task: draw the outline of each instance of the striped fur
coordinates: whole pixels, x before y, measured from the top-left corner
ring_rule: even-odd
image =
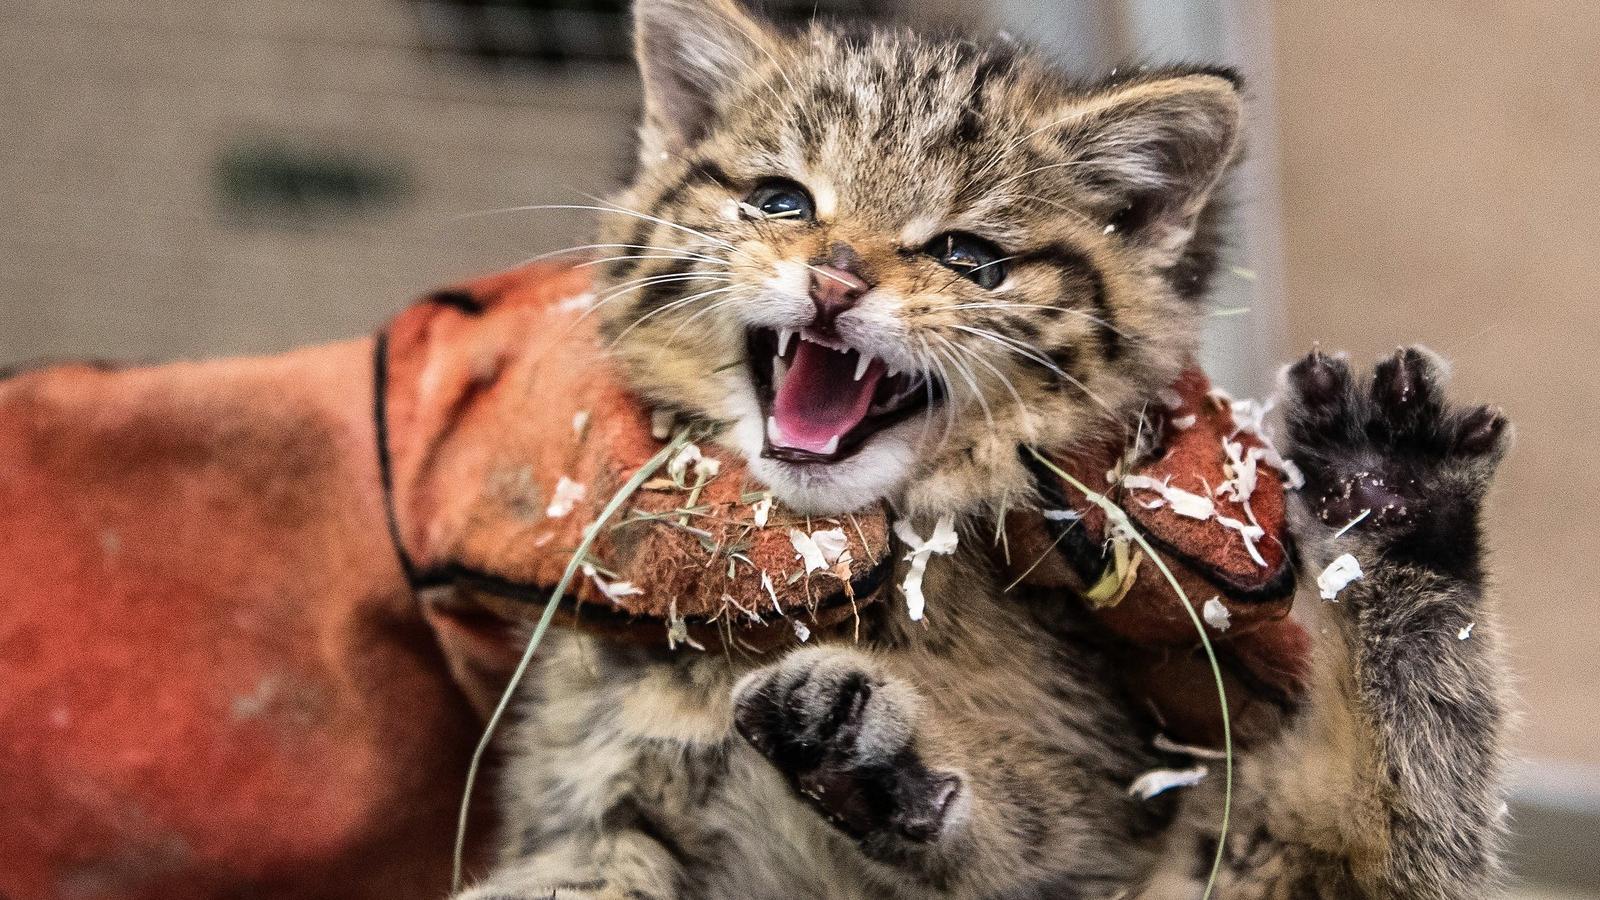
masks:
[[[1060,446],[1128,426],[1191,352],[1213,251],[1214,189],[1237,149],[1238,83],[1229,73],[1201,69],[1137,71],[1097,84],[1070,83],[1026,50],[820,27],[780,36],[723,0],[639,0],[639,49],[647,90],[639,175],[602,222],[604,244],[616,245],[599,303],[617,355],[650,401],[714,427],[787,502],[828,513],[887,499],[915,522],[951,510],[963,514],[960,549],[928,570],[928,620],[912,624],[896,604],[874,604],[849,628],[778,656],[617,647],[570,633],[551,638],[531,675],[504,772],[505,851],[493,875],[463,898],[1132,898],[1197,898],[1218,842],[1219,779],[1142,802],[1125,790],[1142,771],[1194,761],[1152,747],[1157,724],[1113,688],[1109,639],[1063,598],[1008,590],[988,547],[997,509],[1032,496],[1018,446]],[[1429,358],[1416,353],[1389,364],[1367,400],[1348,372],[1317,356],[1290,371],[1292,448],[1312,479],[1298,535],[1314,556],[1327,553],[1350,496],[1411,509],[1375,517],[1343,538],[1369,572],[1334,605],[1308,598],[1302,611],[1319,640],[1312,698],[1275,740],[1240,759],[1236,810],[1216,896],[1252,900],[1491,896],[1498,878],[1501,687],[1478,558],[1478,507],[1505,438],[1499,418],[1445,408]],[[852,319],[852,342],[941,377],[946,398],[923,417],[891,427],[825,477],[801,478],[759,455],[761,423],[745,360],[747,327],[782,327],[810,314],[803,267],[846,245],[875,285]],[[951,229],[986,236],[1013,258],[1006,281],[989,291],[936,264],[920,248]],[[768,176],[800,182],[816,201],[816,222],[752,219],[737,203]],[[1472,642],[1455,639],[1466,620],[1480,623]]]

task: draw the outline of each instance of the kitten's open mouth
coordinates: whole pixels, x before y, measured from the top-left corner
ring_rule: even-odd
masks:
[[[875,433],[907,419],[942,398],[944,392],[938,380],[920,373],[891,372],[883,361],[839,342],[803,331],[783,331],[760,328],[749,330],[747,340],[752,378],[765,420],[764,456],[791,462],[831,463],[851,456]]]

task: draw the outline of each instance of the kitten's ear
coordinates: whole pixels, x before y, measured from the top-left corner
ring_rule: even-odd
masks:
[[[646,158],[683,148],[704,134],[714,113],[717,98],[754,67],[773,56],[777,41],[770,30],[731,0],[635,0],[635,53],[642,77],[644,99],[643,148]]]
[[[1069,149],[1071,174],[1088,190],[1110,225],[1161,254],[1178,254],[1193,235],[1196,220],[1237,153],[1242,115],[1240,80],[1233,73],[1203,73],[1154,78],[1118,86],[1058,113],[1057,138]]]

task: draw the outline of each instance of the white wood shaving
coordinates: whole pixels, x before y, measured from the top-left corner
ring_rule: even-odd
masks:
[[[1170,422],[1171,426],[1179,430],[1186,430],[1193,427],[1197,424],[1197,415],[1193,414],[1189,414],[1181,417],[1173,418]]]
[[[586,428],[590,419],[590,413],[584,410],[580,410],[573,415],[572,422],[572,429],[575,434],[581,436]]]
[[[1251,399],[1234,400],[1230,402],[1230,409],[1235,425],[1234,437],[1241,433],[1247,433],[1257,436],[1265,442],[1267,438],[1265,419],[1275,405],[1275,400],[1270,398],[1264,402]]]
[[[669,610],[667,632],[668,645],[670,650],[676,650],[679,644],[684,644],[697,650],[704,651],[705,647],[689,635],[686,621],[678,614],[675,598],[669,602]]]
[[[802,622],[797,619],[791,621],[795,635],[803,643],[808,641],[811,635],[810,629]]]
[[[783,610],[776,597],[773,583],[768,573],[764,569],[761,573],[761,587],[768,595],[774,609],[779,615],[783,615]]]
[[[766,527],[773,504],[773,498],[769,495],[764,495],[761,499],[752,504],[752,512],[754,524],[759,528]]]
[[[848,539],[842,528],[827,529],[812,532],[811,538],[821,553],[823,558],[827,565],[832,566],[848,556]]]
[[[1225,605],[1221,603],[1219,596],[1215,596],[1204,603],[1202,615],[1205,622],[1219,632],[1226,632],[1230,626],[1230,614]]]
[[[631,582],[623,580],[609,582],[600,575],[593,565],[585,563],[582,567],[583,573],[590,578],[600,592],[615,604],[625,597],[645,594],[643,590]]]
[[[1228,404],[1236,428],[1230,438],[1246,433],[1253,435],[1261,444],[1261,460],[1284,475],[1288,488],[1296,491],[1305,485],[1304,474],[1294,462],[1284,458],[1276,448],[1272,431],[1264,420],[1277,403],[1275,397],[1263,402],[1249,399],[1243,400],[1234,400],[1225,392],[1213,391],[1211,396]]]
[[[686,484],[686,475],[692,470],[697,480],[703,482],[715,477],[720,470],[720,461],[705,456],[696,444],[689,443],[669,462],[667,468],[670,478],[677,484]]]
[[[796,528],[791,528],[788,532],[791,543],[804,567],[804,573],[808,574],[813,571],[825,570],[828,565],[821,550],[812,536]]]
[[[1221,443],[1228,461],[1226,468],[1228,477],[1216,490],[1217,496],[1226,497],[1242,504],[1249,501],[1258,483],[1258,463],[1266,457],[1264,448],[1253,446],[1246,449],[1243,443],[1224,438]]]
[[[1471,636],[1476,622],[1469,622],[1457,632],[1457,636],[1458,640],[1463,641],[1468,640]]]
[[[1210,498],[1179,488],[1173,487],[1165,481],[1159,480],[1145,475],[1131,474],[1122,478],[1122,484],[1131,489],[1142,489],[1156,492],[1171,506],[1173,511],[1180,515],[1201,520],[1210,519],[1215,513],[1215,505]]]
[[[1148,800],[1172,789],[1193,786],[1203,780],[1208,775],[1208,769],[1204,764],[1185,769],[1153,769],[1139,776],[1129,787],[1127,793],[1142,800]]]
[[[1359,563],[1352,554],[1345,553],[1333,560],[1317,577],[1317,583],[1322,599],[1330,601],[1336,600],[1338,594],[1350,583],[1363,577],[1364,574]]]
[[[935,554],[947,555],[954,552],[958,543],[958,537],[955,531],[953,514],[945,514],[937,520],[933,533],[928,539],[923,540],[904,518],[894,522],[894,533],[910,548],[905,558],[912,563],[901,586],[906,602],[910,620],[917,621],[922,619],[925,609],[925,599],[922,589],[922,583],[930,557]]]
[[[1267,563],[1258,550],[1256,541],[1265,536],[1265,530],[1260,526],[1252,523],[1248,523],[1228,516],[1218,515],[1217,519],[1218,523],[1228,528],[1238,531],[1249,555],[1259,566],[1266,567]]]
[[[1291,460],[1284,458],[1276,449],[1272,442],[1265,437],[1261,437],[1265,447],[1264,463],[1284,474],[1289,489],[1297,490],[1305,485],[1305,477],[1301,469]]]
[[[587,491],[586,486],[563,475],[558,481],[552,498],[545,511],[548,518],[561,518],[570,514],[577,503],[585,498]]]
[[[1043,517],[1048,521],[1076,521],[1081,520],[1082,514],[1075,510],[1067,509],[1047,509],[1042,511]]]

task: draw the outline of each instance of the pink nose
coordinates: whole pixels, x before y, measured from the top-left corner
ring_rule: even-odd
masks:
[[[857,275],[844,269],[830,265],[812,265],[811,270],[811,294],[816,310],[815,327],[827,329],[832,327],[837,317],[857,304],[862,296],[870,290],[871,286]]]

